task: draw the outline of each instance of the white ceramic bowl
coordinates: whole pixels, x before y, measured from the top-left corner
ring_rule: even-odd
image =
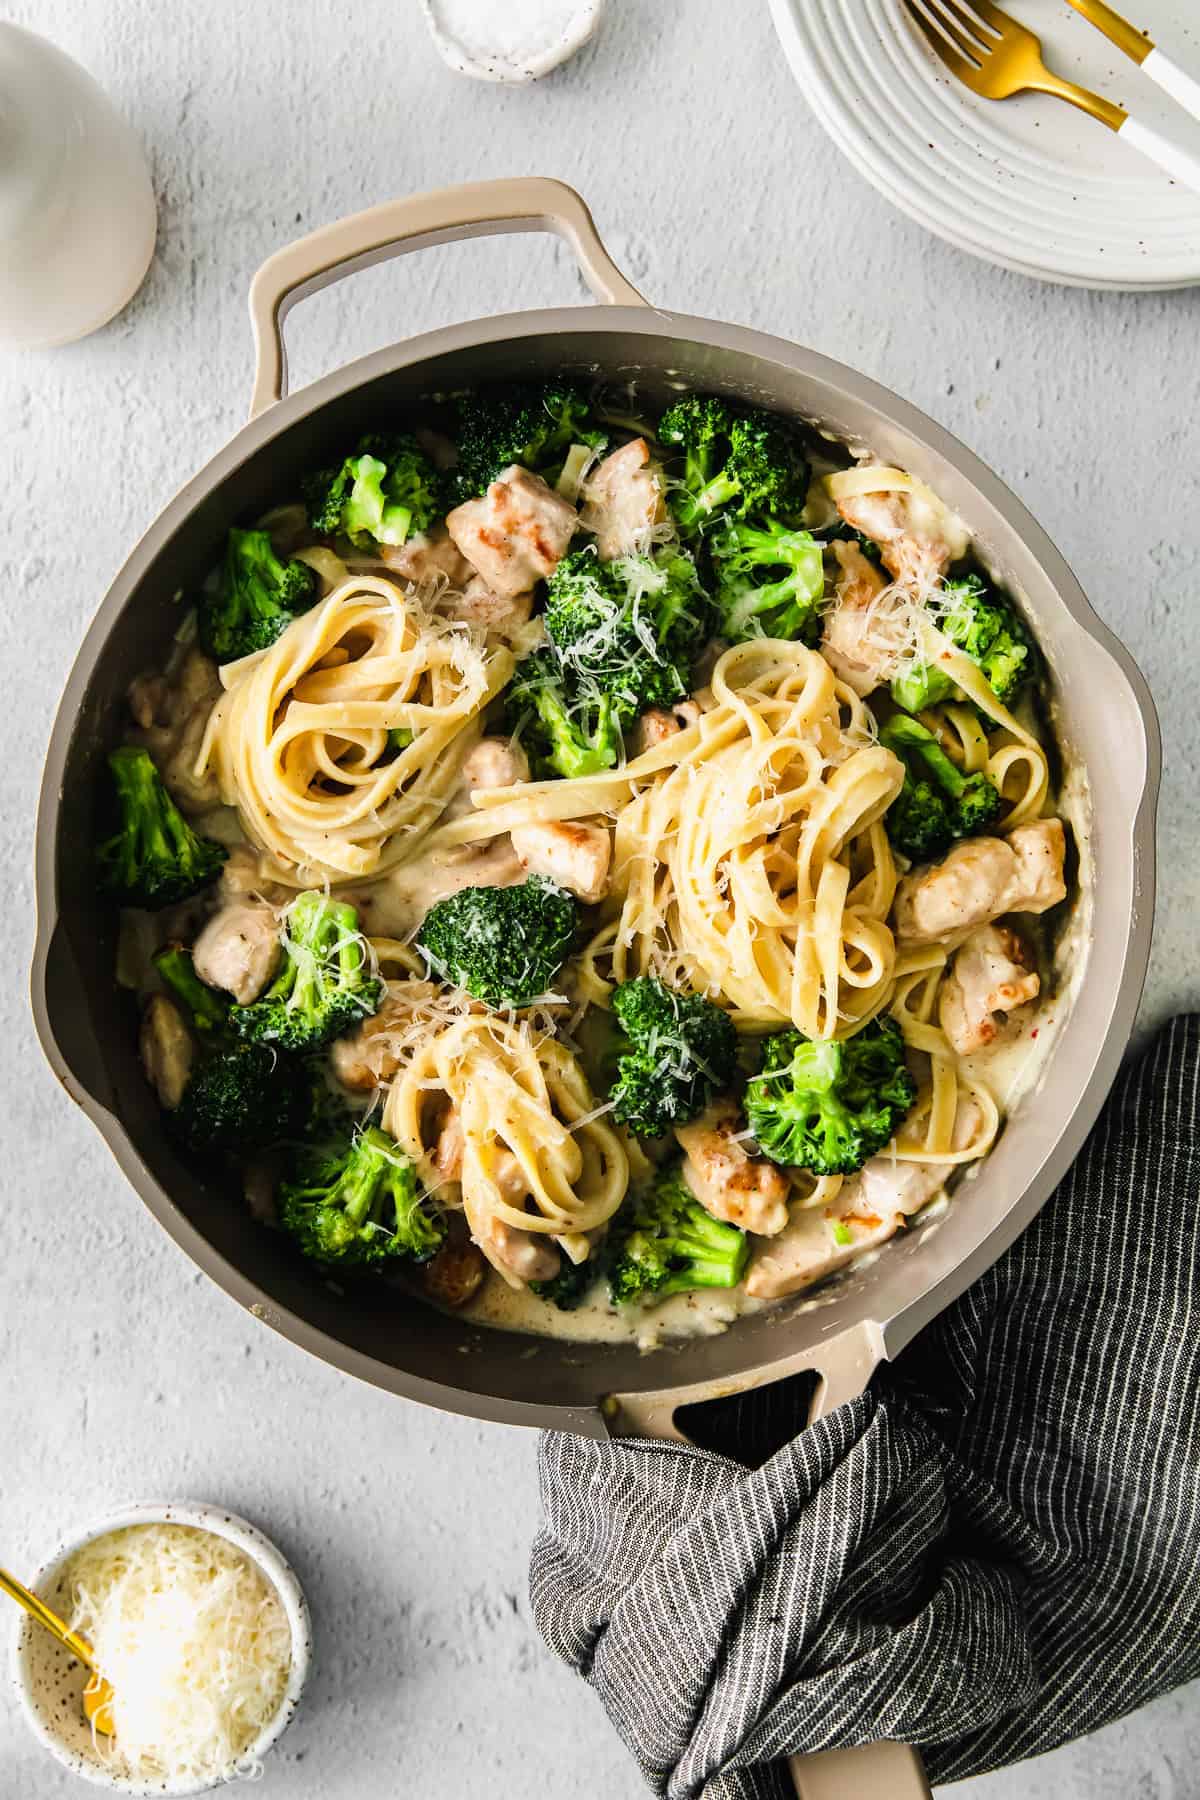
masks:
[[[254,1526],[219,1506],[197,1503],[151,1503],[123,1508],[63,1542],[33,1577],[31,1587],[61,1614],[70,1604],[63,1583],[66,1562],[81,1546],[128,1526],[166,1522],[204,1530],[227,1539],[254,1561],[279,1595],[291,1627],[293,1660],[279,1709],[247,1752],[247,1757],[260,1758],[278,1741],[297,1709],[311,1662],[312,1638],[309,1612],[298,1580],[278,1549]],[[11,1668],[20,1703],[32,1731],[58,1761],[85,1780],[114,1793],[141,1796],[190,1796],[225,1784],[224,1779],[197,1785],[191,1780],[142,1780],[115,1773],[97,1752],[80,1704],[88,1672],[48,1633],[21,1612],[12,1641]]]

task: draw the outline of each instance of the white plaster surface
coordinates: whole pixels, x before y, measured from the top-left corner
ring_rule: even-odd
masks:
[[[890,211],[837,155],[790,81],[760,0],[614,0],[597,41],[544,84],[512,91],[467,82],[442,66],[407,0],[205,0],[9,0],[6,15],[56,38],[104,83],[145,136],[160,202],[161,239],[148,284],[126,314],[89,342],[53,354],[0,356],[0,636],[5,673],[5,754],[0,765],[0,866],[9,922],[0,939],[6,1178],[0,1217],[0,1560],[28,1569],[64,1528],[128,1497],[216,1497],[275,1535],[306,1581],[317,1624],[319,1663],[307,1706],[270,1766],[262,1793],[305,1800],[526,1800],[632,1800],[644,1789],[592,1696],[545,1653],[530,1624],[524,1566],[536,1510],[533,1437],[417,1409],[338,1376],[244,1316],[163,1237],[42,1066],[26,1005],[33,813],[45,739],[76,644],[105,588],[145,525],[243,420],[251,380],[244,292],[260,259],[304,230],[393,195],[484,175],[552,173],[583,191],[617,260],[646,294],[674,308],[763,326],[862,367],[954,429],[1019,491],[1065,551],[1102,614],[1137,654],[1156,692],[1166,732],[1163,893],[1146,1020],[1194,1003],[1200,969],[1195,605],[1200,578],[1200,428],[1195,415],[1199,294],[1097,295],[1039,286],[966,259]],[[447,248],[372,272],[294,313],[290,335],[297,384],[362,351],[453,319],[583,298],[565,250],[526,237]],[[1193,1688],[1042,1762],[958,1788],[963,1800],[1168,1800],[1200,1795],[1200,1708]],[[49,1800],[83,1791],[44,1760],[0,1688],[0,1800]]]

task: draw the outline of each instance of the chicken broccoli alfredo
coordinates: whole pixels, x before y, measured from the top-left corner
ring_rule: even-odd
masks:
[[[565,383],[478,389],[339,444],[282,505],[229,531],[163,666],[133,683],[127,741],[114,751],[96,872],[123,912],[118,977],[140,994],[142,1062],[175,1141],[321,1272],[385,1282],[488,1321],[585,1336],[700,1331],[824,1280],[924,1212],[995,1141],[1005,1094],[997,1057],[1036,1036],[1067,846],[1051,789],[1042,663],[1019,608],[980,562],[961,523],[906,471],[865,462],[794,421],[724,397],[683,393],[663,408]]]

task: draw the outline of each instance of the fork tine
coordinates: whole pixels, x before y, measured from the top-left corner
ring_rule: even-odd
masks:
[[[965,39],[968,51],[981,59],[995,46],[994,34],[975,14],[971,6],[960,0],[924,0],[934,16],[947,15],[939,20],[946,32],[952,32],[961,45]]]
[[[917,0],[904,0],[907,12],[926,38],[937,57],[965,84],[970,86],[979,73],[979,64],[952,47],[943,31],[936,26],[920,7]]]
[[[917,0],[922,11],[930,21],[934,32],[940,34],[940,42],[956,49],[970,64],[973,69],[978,69],[986,54],[982,47],[962,31],[955,18],[949,11],[945,0]]]
[[[979,16],[981,23],[978,28],[986,34],[989,29],[1002,37],[1007,27],[1016,23],[1012,18],[990,0],[967,0],[968,8]]]

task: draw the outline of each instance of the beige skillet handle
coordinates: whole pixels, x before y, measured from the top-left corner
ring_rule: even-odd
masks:
[[[820,1380],[810,1414],[810,1424],[861,1393],[884,1355],[879,1327],[865,1321],[826,1343],[759,1368],[728,1382],[610,1398],[604,1412],[614,1433],[689,1441],[674,1420],[677,1408],[726,1397],[806,1371],[818,1373]],[[789,1766],[799,1800],[930,1800],[931,1792],[918,1751],[902,1744],[884,1740],[870,1745],[790,1758]]]
[[[256,350],[256,373],[249,417],[256,417],[286,393],[287,375],[282,326],[294,303],[351,273],[412,250],[477,236],[540,231],[556,233],[568,243],[592,292],[603,302],[621,305],[647,305],[607,255],[587,206],[573,189],[553,179],[529,177],[466,184],[389,202],[327,225],[275,253],[259,269],[251,285],[249,303]]]

